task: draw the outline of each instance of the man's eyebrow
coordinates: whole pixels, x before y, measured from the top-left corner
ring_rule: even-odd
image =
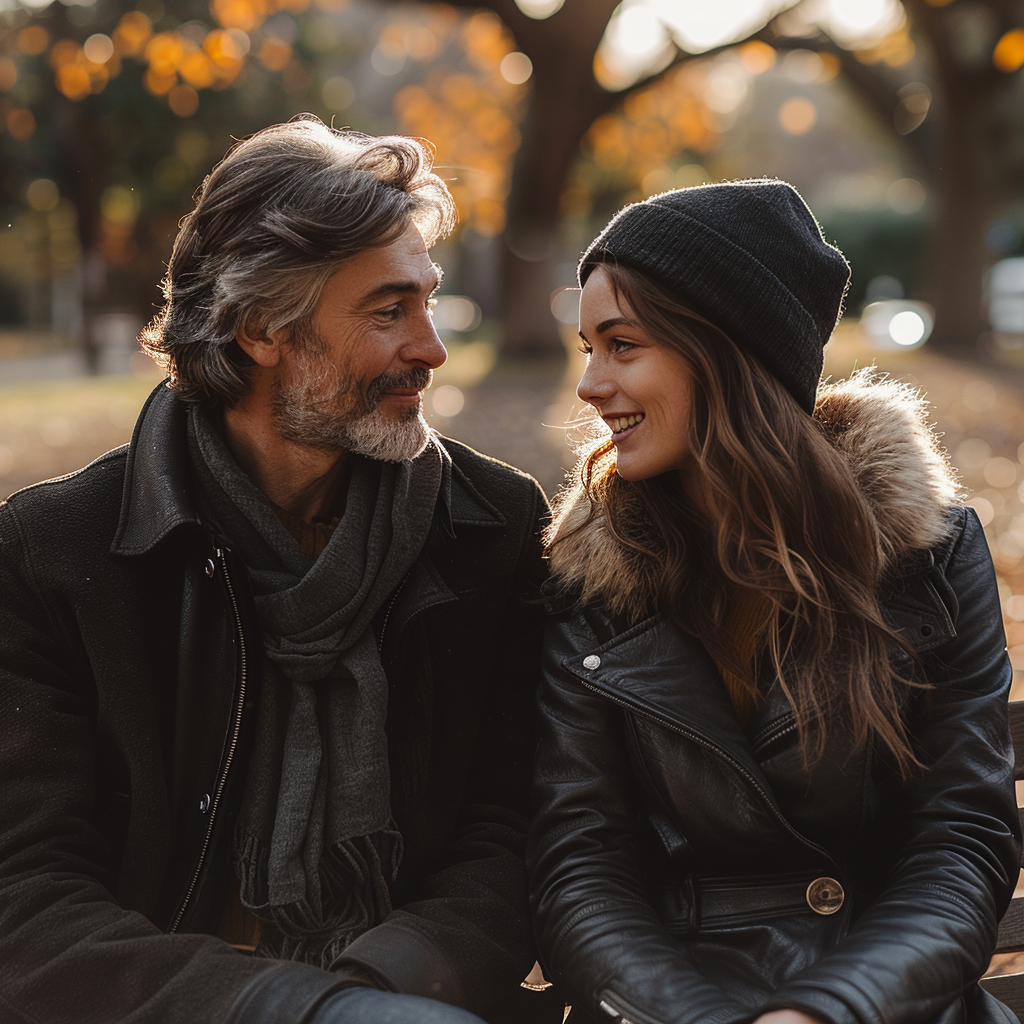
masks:
[[[422,286],[420,281],[408,279],[385,282],[362,297],[359,303],[360,307],[367,307],[387,295],[415,293],[420,291]],[[443,272],[439,266],[434,263],[433,267],[437,276],[436,282],[431,290],[431,294],[437,291],[443,278]]]

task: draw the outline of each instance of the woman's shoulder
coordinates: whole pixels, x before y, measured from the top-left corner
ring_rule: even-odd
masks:
[[[829,442],[848,465],[877,525],[883,569],[889,570],[917,552],[935,548],[956,531],[957,510],[962,507],[962,489],[931,421],[929,404],[918,388],[888,377],[868,367],[841,381],[825,383],[819,389],[814,416]]]

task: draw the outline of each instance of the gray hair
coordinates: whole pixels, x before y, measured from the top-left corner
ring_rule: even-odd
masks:
[[[251,362],[234,339],[242,324],[270,333],[311,316],[325,284],[341,263],[371,248],[390,244],[413,222],[429,246],[455,227],[455,205],[445,184],[432,170],[432,154],[419,140],[395,136],[375,137],[330,128],[310,114],[267,128],[234,145],[198,188],[195,208],[182,222],[162,286],[166,304],[140,337],[143,350],[163,364],[170,375],[170,386],[183,400],[234,404],[248,393]]]

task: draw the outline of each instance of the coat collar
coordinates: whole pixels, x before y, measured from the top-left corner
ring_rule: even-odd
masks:
[[[929,424],[927,402],[914,388],[886,378],[870,367],[845,380],[820,386],[814,416],[830,444],[847,461],[877,523],[883,571],[888,571],[916,551],[932,548],[949,534],[951,522],[947,509],[960,501],[960,487]],[[655,582],[645,561],[616,539],[601,509],[594,507],[576,472],[570,484],[555,498],[552,522],[547,532],[552,571],[564,588],[579,594],[584,602],[598,600],[612,612],[636,619],[652,606]]]
[[[187,406],[169,391],[164,381],[150,394],[139,416],[128,451],[120,518],[111,549],[112,553],[129,556],[148,552],[177,528],[188,525],[199,525],[201,521],[191,497],[191,472],[186,437]],[[505,517],[476,488],[449,454],[441,438],[435,437],[446,464],[438,508],[438,517],[444,529],[453,536],[459,527],[500,527],[506,525]]]
[[[564,667],[590,687],[632,711],[649,717],[726,756],[769,792],[770,788],[753,753],[751,744],[732,707],[725,686],[708,684],[718,679],[720,673],[701,642],[675,628],[665,617],[656,613],[598,647],[572,655],[564,661]],[[774,718],[791,714],[788,704],[777,709]]]

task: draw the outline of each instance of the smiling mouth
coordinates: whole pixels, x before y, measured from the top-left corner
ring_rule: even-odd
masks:
[[[605,421],[613,432],[613,439],[625,434],[644,420],[646,414],[642,413],[623,416],[605,417]]]

